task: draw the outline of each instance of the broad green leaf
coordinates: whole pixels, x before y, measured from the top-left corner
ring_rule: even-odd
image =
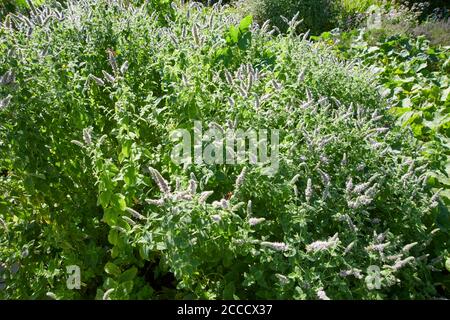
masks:
[[[108,262],[105,266],[105,268],[104,268],[106,272],[107,273],[114,276],[119,276],[121,273],[121,271],[119,267],[113,263],[112,262]]]
[[[112,192],[110,190],[106,190],[106,191],[100,193],[99,199],[98,203],[103,207],[106,208],[108,206],[112,196]]]
[[[108,240],[111,244],[116,245],[118,244],[119,240],[119,234],[117,230],[110,230],[108,234]]]
[[[111,205],[112,207],[120,210],[121,211],[125,211],[126,207],[127,207],[126,203],[125,198],[122,194],[114,194],[111,198]]]
[[[136,267],[133,267],[123,272],[118,279],[120,282],[124,282],[133,280],[136,276],[138,271]]]
[[[249,31],[249,29],[253,21],[253,19],[252,15],[248,15],[245,17],[240,21],[239,28],[240,33],[243,34]]]

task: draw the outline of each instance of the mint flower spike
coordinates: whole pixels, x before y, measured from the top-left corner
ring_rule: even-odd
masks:
[[[351,251],[355,245],[356,243],[356,241],[354,241],[350,243],[346,248],[344,252],[344,256],[345,255]]]
[[[308,203],[310,202],[313,192],[312,186],[312,182],[310,178],[308,178],[307,182],[307,186],[305,190],[305,197]]]
[[[198,32],[198,28],[196,24],[194,24],[191,31],[196,45],[199,46],[201,45],[201,40]]]
[[[57,300],[57,296],[52,292],[48,292],[47,291],[46,296],[54,300]]]
[[[170,188],[168,183],[162,176],[159,172],[159,171],[151,167],[148,167],[149,170],[153,179],[158,186],[160,190],[163,194],[168,195],[170,194]]]
[[[285,285],[289,283],[289,278],[284,275],[280,274],[275,274],[275,275],[279,281],[281,285]]]
[[[71,140],[71,144],[72,143],[78,146],[83,148],[85,147],[83,143],[77,140]]]
[[[262,246],[267,247],[276,251],[285,251],[289,249],[288,245],[284,243],[280,242],[268,242],[264,241],[259,244]]]
[[[324,288],[319,288],[317,291],[317,296],[319,300],[330,300],[330,298],[328,297],[323,289]]]
[[[291,179],[290,184],[295,184],[298,180],[300,178],[300,174],[297,174]]]
[[[233,84],[233,78],[230,72],[226,69],[224,72],[225,76],[225,78],[228,84],[231,85]]]
[[[440,189],[431,197],[430,202],[430,207],[433,208],[437,207],[439,205],[440,193],[443,189],[442,188]]]
[[[195,195],[196,193],[197,187],[197,183],[194,179],[190,179],[189,182],[189,192],[191,195]]]
[[[108,51],[108,61],[110,65],[114,71],[117,71],[118,67],[117,66],[117,62],[113,52],[112,51]]]
[[[140,214],[140,213],[135,210],[131,208],[128,208],[127,206],[126,211],[128,212],[135,218],[141,220],[145,220],[146,218],[146,217]]]
[[[15,82],[15,75],[13,70],[11,69],[10,69],[2,76],[0,76],[0,85],[7,85],[12,83]]]
[[[126,216],[121,216],[122,219],[126,222],[132,226],[135,226],[136,224],[137,223],[133,221],[133,220]]]
[[[328,186],[329,185],[331,180],[328,174],[323,171],[320,169],[318,169],[318,171],[321,176],[322,181],[324,185],[324,186]]]
[[[105,84],[103,80],[91,74],[90,74],[88,78],[93,80],[98,84],[96,85],[102,86],[106,85]]]
[[[229,209],[229,201],[225,199],[223,199],[220,201],[220,205],[224,210]]]
[[[103,70],[102,71],[102,72],[106,80],[111,83],[114,83],[116,79],[110,74],[107,72]]]
[[[88,127],[90,128],[87,128],[83,129],[83,139],[86,145],[91,145],[92,143],[92,138],[91,131],[92,133],[92,128]]]
[[[261,33],[266,33],[268,29],[270,24],[270,20],[266,20],[262,25],[260,29]]]
[[[159,206],[159,207],[164,205],[164,199],[145,199],[145,202],[152,205]]]
[[[232,109],[233,107],[234,109],[235,104],[235,100],[231,97],[227,97],[229,103]]]
[[[104,293],[104,294],[102,298],[104,300],[112,300],[109,297],[111,293],[116,289],[112,288],[108,290]]]
[[[241,172],[237,178],[235,184],[235,188],[237,192],[240,189],[244,182],[246,175],[246,167],[244,167]]]
[[[366,182],[366,183],[359,184],[354,187],[353,192],[359,195],[360,195],[369,187],[371,183],[370,182]]]
[[[11,94],[10,96],[9,94],[7,97],[1,100],[0,101],[0,110],[6,109],[10,103],[10,102],[12,98]]]
[[[181,189],[181,181],[179,177],[177,177],[176,180],[176,184],[175,189],[176,191],[180,191]]]
[[[309,252],[315,252],[327,250],[335,246],[339,243],[339,239],[338,234],[337,232],[333,237],[330,237],[327,241],[323,241],[319,240],[312,243],[306,246],[306,251]]]
[[[358,279],[362,279],[363,277],[362,273],[361,275],[361,270],[356,268],[352,268],[354,269],[344,270],[343,270],[338,274],[342,277],[354,276],[354,277]]]
[[[255,226],[265,221],[265,218],[250,218],[248,221],[250,225],[251,226]]]
[[[252,216],[252,202],[250,199],[247,204],[247,216],[250,217]]]
[[[8,230],[8,228],[6,223],[1,217],[0,220],[0,224],[7,232]]]
[[[408,244],[403,247],[402,250],[404,252],[409,252],[409,250],[418,244],[418,242],[414,242],[409,244]]]
[[[409,263],[415,260],[415,257],[410,256],[402,260],[397,261],[391,268],[396,271],[402,268],[408,264]]]
[[[201,193],[198,201],[199,201],[200,204],[206,203],[207,199],[213,194],[213,191],[205,191]]]
[[[374,244],[370,245],[365,248],[367,252],[376,251],[380,253],[383,253],[384,249],[391,244],[389,243],[391,242],[385,242],[387,243],[378,244]]]
[[[347,180],[346,185],[346,193],[349,194],[351,193],[354,187],[352,178],[351,177]]]

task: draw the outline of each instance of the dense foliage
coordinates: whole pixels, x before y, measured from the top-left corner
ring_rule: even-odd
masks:
[[[3,0],[0,4],[0,18],[3,19],[8,13],[23,12],[30,9],[30,3],[32,7],[38,7],[43,4],[54,4],[58,2],[62,2],[65,0],[36,0],[32,1],[28,0]]]
[[[370,45],[367,41],[364,32],[340,33],[336,34],[325,33],[319,38],[332,46],[344,57],[353,59],[358,57],[363,63],[376,67],[379,74],[378,79],[382,85],[381,89],[382,95],[389,99],[390,105],[389,112],[397,117],[400,125],[410,127],[416,138],[424,142],[423,149],[423,155],[430,160],[431,166],[435,171],[433,184],[438,188],[446,189],[443,193],[449,199],[450,180],[448,175],[450,171],[449,146],[450,130],[450,94],[449,80],[450,64],[450,53],[448,48],[432,48],[424,37],[420,37],[414,40],[400,35],[389,38],[382,42]]]
[[[22,8],[26,6],[26,4],[25,0],[5,0],[0,3],[0,17],[2,17],[6,15],[7,13],[16,11],[18,8],[22,7]]]
[[[410,130],[395,125],[390,102],[378,93],[377,71],[358,62],[339,59],[332,49],[295,35],[296,20],[288,21],[288,34],[274,36],[270,24],[257,25],[249,15],[242,19],[218,4],[208,9],[197,3],[183,4],[159,0],[136,6],[127,1],[86,0],[72,3],[62,11],[53,8],[32,11],[29,16],[9,15],[0,28],[0,117],[0,229],[0,298],[49,298],[146,299],[180,298],[399,299],[448,297],[448,258],[450,218],[446,204],[436,191],[430,177],[439,158],[424,156],[421,144]],[[236,165],[197,163],[178,165],[170,158],[176,144],[172,136],[174,129],[186,129],[194,135],[194,121],[199,121],[216,136],[223,131],[232,134],[236,128],[279,130],[278,170],[268,175],[265,166],[246,163]],[[68,289],[66,267],[80,266],[82,284],[79,290]],[[449,129],[439,123],[426,138],[436,142]],[[428,95],[409,96],[409,100],[421,99],[448,103],[432,90]],[[404,96],[389,94],[390,99],[404,108]]]

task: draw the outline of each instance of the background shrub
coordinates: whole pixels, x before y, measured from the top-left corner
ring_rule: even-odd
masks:
[[[425,4],[424,8],[423,13],[421,16],[421,19],[426,19],[427,16],[431,14],[437,9],[450,9],[450,5],[448,1],[446,0],[427,0],[429,1],[421,0],[397,0],[396,3],[403,4],[409,7],[420,4]]]
[[[431,44],[435,46],[440,46],[438,45],[446,46],[450,46],[450,21],[448,18],[444,20],[431,20],[419,25],[412,30],[412,34],[415,36],[419,36],[424,35],[428,39],[429,39]]]
[[[449,12],[447,6],[435,7],[440,3],[437,2],[431,5],[427,2],[416,1],[411,2],[405,1],[364,1],[343,1],[343,8],[340,19],[339,26],[341,30],[349,31],[354,29],[363,28],[369,29],[364,35],[369,38],[372,43],[381,42],[393,36],[405,36],[416,37],[424,34],[433,45],[447,45],[446,34],[446,29]]]
[[[336,24],[340,5],[338,1],[328,0],[282,0],[278,1],[268,0],[248,0],[246,5],[249,11],[254,17],[257,22],[261,24],[270,19],[273,25],[277,26],[282,31],[286,31],[288,26],[280,16],[285,16],[289,21],[299,11],[299,20],[303,18],[303,23],[298,27],[303,31],[311,30],[311,34],[319,34],[324,31],[332,29]]]

